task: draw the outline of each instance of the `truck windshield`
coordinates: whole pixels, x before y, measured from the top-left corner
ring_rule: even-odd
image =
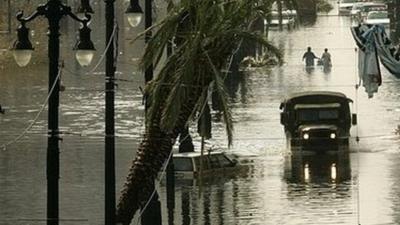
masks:
[[[338,109],[298,109],[297,112],[297,120],[300,122],[310,122],[324,120],[334,120],[339,118],[339,113]]]

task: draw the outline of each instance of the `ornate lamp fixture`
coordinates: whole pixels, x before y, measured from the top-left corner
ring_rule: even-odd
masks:
[[[140,23],[142,18],[143,12],[143,11],[140,6],[138,0],[130,0],[130,4],[126,11],[125,12],[126,15],[129,23],[131,27],[137,27]]]

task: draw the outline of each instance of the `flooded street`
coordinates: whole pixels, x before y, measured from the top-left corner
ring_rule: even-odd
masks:
[[[400,121],[400,83],[382,67],[383,83],[373,98],[369,99],[362,86],[356,92],[357,74],[357,54],[349,27],[351,23],[350,18],[331,15],[317,17],[315,23],[289,31],[270,31],[269,39],[284,51],[284,65],[276,68],[259,68],[246,71],[236,80],[229,83],[228,90],[231,97],[235,124],[234,145],[228,150],[223,124],[214,116],[213,138],[207,142],[207,148],[220,149],[239,155],[247,160],[248,170],[232,178],[207,180],[201,190],[196,182],[191,185],[176,183],[174,209],[168,210],[165,184],[158,185],[162,208],[163,224],[186,225],[194,224],[219,225],[274,225],[347,224],[378,225],[400,224],[400,139],[395,133]],[[60,214],[61,224],[99,225],[104,223],[104,90],[103,64],[92,74],[85,74],[89,69],[79,67],[73,59],[72,45],[75,34],[67,34],[64,40],[63,56],[66,66],[62,76],[62,82],[66,89],[60,96],[60,127],[63,132],[61,143]],[[33,225],[46,223],[46,177],[47,115],[45,110],[31,130],[16,143],[11,143],[29,124],[40,110],[47,94],[47,63],[22,68],[12,65],[5,65],[0,71],[0,104],[8,107],[6,114],[0,116],[0,145],[10,143],[5,150],[0,150],[0,225],[12,224]],[[279,117],[279,105],[286,95],[297,91],[322,90],[343,92],[354,101],[352,110],[358,114],[358,127],[351,127],[350,154],[304,156],[290,154],[287,149],[285,135]],[[144,119],[142,97],[139,87],[143,85],[142,73],[138,72],[136,58],[140,56],[143,46],[142,40],[133,45],[129,42],[138,30],[121,28],[120,60],[118,66],[118,87],[116,95],[116,139],[117,191],[121,188],[140,139]],[[322,67],[316,67],[311,71],[306,71],[301,58],[309,45],[319,57],[327,47],[332,56],[333,68],[324,72]],[[95,44],[98,51],[95,62],[99,60],[104,44],[103,34],[99,31],[93,35],[98,39]],[[192,127],[195,145],[199,147],[200,139]],[[101,22],[94,22],[93,27],[100,26]],[[356,135],[361,138],[358,144],[355,139]],[[132,224],[138,224],[136,217]]]

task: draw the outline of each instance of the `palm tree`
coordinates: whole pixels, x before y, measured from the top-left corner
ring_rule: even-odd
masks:
[[[223,83],[224,77],[229,75],[220,72],[229,64],[229,59],[243,39],[251,40],[262,44],[280,60],[281,56],[280,52],[259,34],[248,31],[252,22],[265,13],[270,2],[255,0],[181,0],[179,4],[175,5],[161,22],[152,27],[156,32],[146,47],[141,66],[146,69],[151,63],[161,68],[157,77],[146,85],[146,91],[148,102],[147,120],[145,133],[137,151],[137,155],[134,160],[125,184],[123,188],[117,209],[117,223],[128,225],[136,211],[146,203],[154,189],[154,181],[163,164],[168,158],[177,137],[188,124],[199,116],[207,97],[208,88],[212,83],[222,105],[222,113],[226,127],[229,146],[232,142],[232,117],[228,105]],[[177,46],[165,62],[160,61],[170,40],[174,40]]]

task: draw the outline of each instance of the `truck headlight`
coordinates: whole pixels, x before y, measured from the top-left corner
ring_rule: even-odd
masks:
[[[303,135],[303,139],[308,140],[309,139],[309,135],[310,134],[306,133],[304,134]]]
[[[336,134],[335,133],[331,133],[330,136],[331,139],[335,139],[336,138]]]

